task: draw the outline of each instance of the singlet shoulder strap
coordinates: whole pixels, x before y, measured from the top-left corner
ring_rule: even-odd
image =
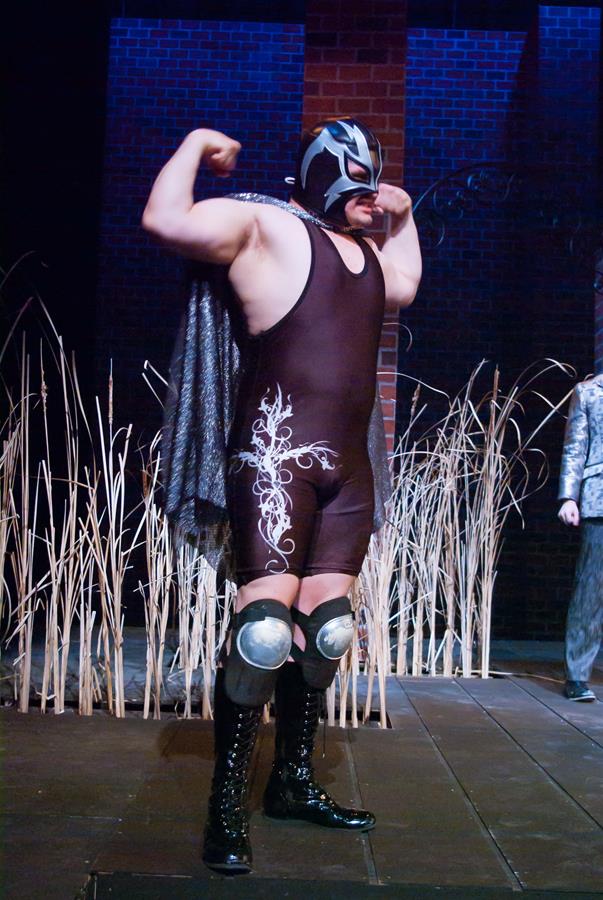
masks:
[[[374,253],[369,252],[369,249],[364,239],[356,235],[351,235],[354,239],[355,243],[359,245],[362,252],[364,261],[362,269],[358,272],[352,271],[344,260],[337,245],[323,229],[319,228],[317,230],[321,232],[323,245],[326,241],[327,246],[330,247],[329,253],[334,254],[346,272],[353,278],[360,278],[366,275],[370,267],[373,260],[378,263]]]

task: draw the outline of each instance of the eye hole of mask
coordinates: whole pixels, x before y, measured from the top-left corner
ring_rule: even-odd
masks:
[[[370,171],[364,166],[346,157],[346,170],[349,177],[353,180],[358,182],[367,184],[370,183],[371,177]]]
[[[381,158],[379,154],[378,150],[371,149],[370,151],[371,161],[375,172],[379,172],[381,165]]]

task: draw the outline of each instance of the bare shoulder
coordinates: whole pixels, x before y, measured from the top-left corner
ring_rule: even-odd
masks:
[[[386,289],[389,289],[391,283],[393,283],[395,274],[395,269],[391,260],[382,252],[375,239],[365,234],[362,239],[372,250],[381,266],[384,278],[386,282]]]
[[[385,275],[388,273],[388,270],[393,270],[393,267],[390,261],[382,252],[375,239],[365,234],[362,239],[373,251],[377,258]]]
[[[303,222],[294,214],[285,209],[269,204],[248,204],[255,206],[260,235],[270,242],[280,243],[284,240],[288,240],[293,236],[302,234],[305,230]]]
[[[247,230],[248,245],[256,248],[260,245],[269,246],[279,245],[301,235],[305,230],[302,221],[292,213],[280,207],[266,203],[261,203],[226,197],[207,200],[197,205],[203,208],[203,217],[218,226],[228,227],[243,226]]]
[[[288,222],[295,222],[299,221],[297,217],[289,211],[278,206],[267,203],[248,201],[243,197],[239,198],[235,195],[209,199],[198,202],[196,206],[216,216],[235,216],[246,220],[253,218],[267,227],[282,227]]]
[[[246,273],[249,266],[256,270],[259,263],[264,266],[290,267],[309,244],[308,236],[303,222],[291,212],[274,205],[248,202],[240,205],[253,207],[254,227],[250,238],[237,259],[236,269]],[[230,274],[235,275],[234,271]]]
[[[220,197],[203,200],[196,203],[193,208],[193,212],[200,218],[206,218],[211,220],[217,225],[224,221],[231,224],[235,221],[248,223],[254,219],[256,211],[254,208],[255,204],[247,203],[243,203],[234,198],[226,197]]]

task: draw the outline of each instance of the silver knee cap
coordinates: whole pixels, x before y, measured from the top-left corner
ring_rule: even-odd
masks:
[[[316,636],[316,645],[319,652],[327,659],[334,660],[342,658],[351,645],[354,631],[354,622],[352,614],[348,613],[329,620],[322,625]]]
[[[261,669],[270,670],[278,669],[287,659],[291,649],[292,635],[290,626],[283,620],[271,616],[267,616],[259,621],[251,621],[243,624],[237,635],[236,641],[239,654],[246,663]]]

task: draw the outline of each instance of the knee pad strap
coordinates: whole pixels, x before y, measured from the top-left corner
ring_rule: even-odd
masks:
[[[293,619],[300,627],[306,639],[306,648],[302,651],[294,645],[292,651],[293,659],[301,664],[304,679],[309,686],[319,689],[325,689],[331,684],[341,660],[352,643],[354,617],[349,597],[338,597],[320,604],[309,616],[294,608],[292,612]]]
[[[225,661],[225,691],[232,701],[244,706],[258,706],[270,701],[280,667],[286,662],[291,649],[293,624],[290,611],[284,604],[275,600],[266,599],[251,602],[240,613],[233,615],[230,651]]]

